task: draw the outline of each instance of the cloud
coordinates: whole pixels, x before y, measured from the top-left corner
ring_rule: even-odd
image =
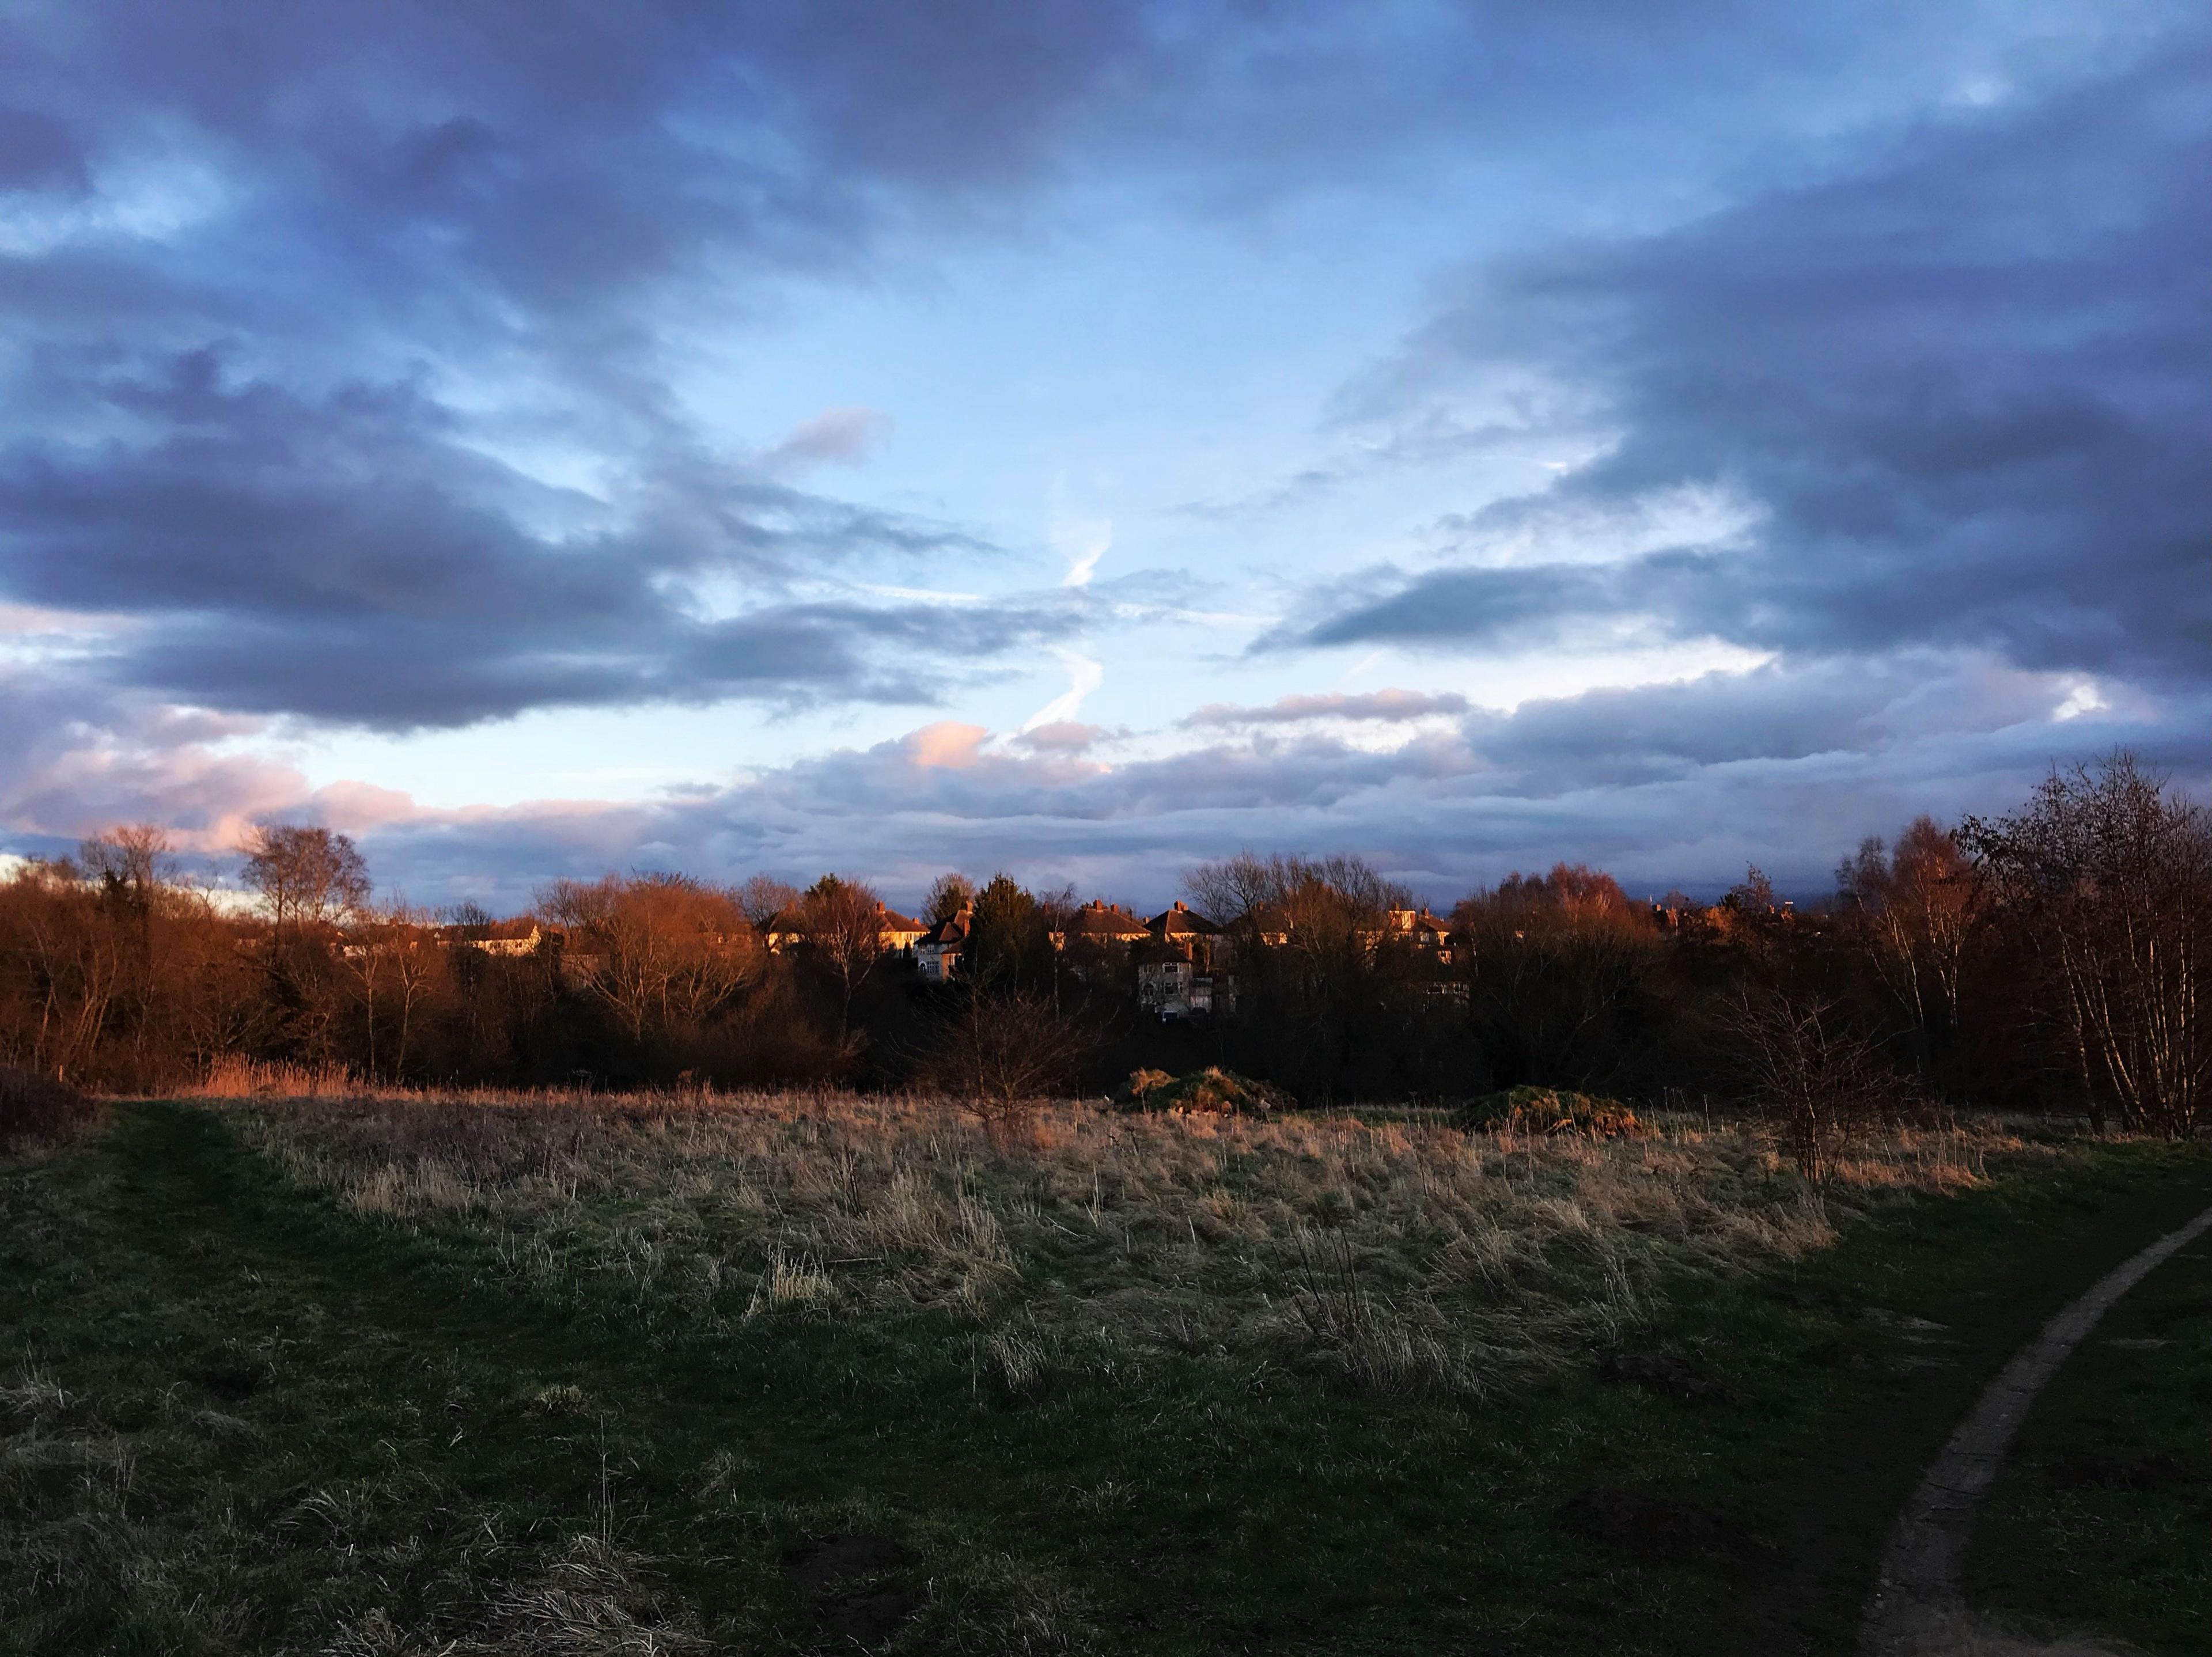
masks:
[[[982,726],[950,721],[874,747],[824,753],[723,786],[621,806],[550,805],[386,822],[367,837],[374,868],[421,898],[490,879],[515,903],[548,875],[651,861],[724,878],[761,870],[795,877],[847,867],[914,897],[947,865],[1164,901],[1190,865],[1241,847],[1360,852],[1441,902],[1505,875],[1567,857],[1611,867],[1635,890],[1719,892],[1756,860],[1796,895],[1820,896],[1837,860],[1867,834],[1891,834],[1922,810],[1946,816],[2016,804],[2048,767],[2130,742],[2189,786],[2212,779],[2212,695],[2109,709],[2058,722],[2066,684],[1986,659],[1966,662],[1910,656],[1771,667],[1689,682],[1528,702],[1510,713],[1470,711],[1457,726],[1381,753],[1316,731],[1265,728],[1105,768],[1085,756],[1085,734],[1047,728],[1001,745]]]
[[[1981,658],[1910,653],[1779,664],[1674,683],[1526,701],[1510,713],[1438,707],[1405,745],[1378,752],[1328,721],[1197,725],[1190,745],[1163,748],[1161,732],[1132,744],[1109,769],[1090,755],[1098,728],[1058,723],[998,743],[981,724],[943,720],[874,746],[842,749],[639,801],[547,800],[506,809],[427,810],[390,790],[346,783],[313,791],[295,768],[237,751],[252,722],[176,710],[56,674],[0,680],[0,817],[15,826],[10,850],[59,852],[107,822],[149,819],[179,825],[194,847],[224,851],[248,820],[321,820],[360,836],[381,887],[433,905],[470,898],[514,908],[546,878],[635,866],[682,868],[714,879],[849,869],[913,897],[947,865],[1164,902],[1189,865],[1243,847],[1362,852],[1439,902],[1504,875],[1567,857],[1611,867],[1635,890],[1719,891],[1756,860],[1796,895],[1819,895],[1836,860],[1867,833],[1892,833],[1915,813],[2005,810],[2049,767],[2130,743],[2191,787],[2212,780],[2212,694],[2126,696],[2063,719],[2075,682]]]
[[[1554,638],[1595,618],[1613,618],[1667,637],[1717,636],[1754,648],[1814,652],[1932,646],[1995,651],[2023,668],[2203,681],[2212,628],[2212,478],[2201,462],[2212,433],[2212,315],[2201,302],[2202,273],[2212,258],[2212,51],[2199,34],[2142,66],[2053,96],[1926,124],[1850,177],[1765,195],[1662,236],[1566,246],[1491,268],[1358,391],[1372,408],[1418,407],[1449,373],[1540,373],[1588,395],[1612,431],[1603,452],[1545,490],[1452,521],[1453,548],[1441,567],[1415,573],[1384,566],[1323,592],[1262,647],[1392,641],[1455,649]],[[1638,513],[1687,489],[1738,503],[1733,530],[1601,565],[1565,557],[1498,564],[1502,542],[1537,516],[1566,523]]]
[[[1064,648],[1055,651],[1069,674],[1069,689],[1039,709],[1020,728],[1024,735],[1046,726],[1072,722],[1085,700],[1103,682],[1104,670],[1102,663]]]
[[[895,423],[890,416],[866,407],[835,407],[803,423],[763,458],[763,464],[771,470],[819,463],[857,464],[870,458],[889,438]]]
[[[872,597],[836,575],[981,546],[963,530],[837,502],[702,457],[647,457],[601,494],[548,484],[478,451],[442,407],[408,385],[350,383],[316,399],[228,374],[216,355],[198,351],[77,388],[65,403],[75,418],[104,421],[123,432],[89,451],[27,436],[0,450],[0,592],[20,604],[78,611],[112,605],[130,619],[109,640],[103,671],[111,680],[209,706],[396,728],[461,725],[538,707],[747,697],[774,701],[930,701],[963,664],[1066,630],[1066,614],[1008,600],[959,609]]]
[[[924,726],[904,739],[902,746],[914,765],[923,768],[964,769],[977,763],[979,744],[990,734],[987,727],[948,719]]]
[[[1073,589],[1090,586],[1099,561],[1113,544],[1114,526],[1109,518],[1061,517],[1055,519],[1048,535],[1053,547],[1067,562],[1061,585]]]
[[[1212,703],[1201,707],[1179,721],[1184,728],[1235,727],[1303,723],[1320,719],[1386,722],[1409,721],[1437,715],[1465,714],[1470,707],[1466,698],[1455,693],[1421,693],[1394,689],[1360,694],[1337,693],[1285,695],[1269,706],[1257,707]]]
[[[1024,728],[1014,740],[1034,752],[1049,754],[1083,755],[1110,734],[1106,727],[1071,721],[1057,721]]]

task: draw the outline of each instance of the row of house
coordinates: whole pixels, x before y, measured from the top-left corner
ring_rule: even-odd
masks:
[[[1146,919],[1121,906],[1095,900],[1081,907],[1048,935],[1054,949],[1070,957],[1080,974],[1125,959],[1133,967],[1139,1005],[1164,1019],[1235,1011],[1236,983],[1231,969],[1238,932],[1248,932],[1262,946],[1284,947],[1290,940],[1294,926],[1289,915],[1263,907],[1249,917],[1249,926],[1224,926],[1177,901],[1159,913]],[[1387,940],[1411,948],[1419,957],[1441,968],[1451,964],[1452,948],[1448,925],[1427,908],[1387,911],[1382,926],[1365,939],[1371,950]],[[967,908],[925,932],[912,946],[913,957],[923,979],[940,983],[956,978],[974,924],[972,910]]]
[[[1263,907],[1233,927],[1216,923],[1179,900],[1149,919],[1116,904],[1095,900],[1077,909],[1048,934],[1051,944],[1084,977],[1133,966],[1139,1005],[1164,1019],[1234,1011],[1236,988],[1231,973],[1237,936],[1247,934],[1262,946],[1280,947],[1290,943],[1294,924],[1288,914]],[[975,922],[972,907],[933,926],[877,903],[878,944],[884,954],[910,959],[925,981],[944,983],[958,978]],[[434,937],[446,946],[514,959],[551,952],[564,979],[588,978],[598,958],[567,953],[561,931],[523,920],[436,928]],[[1414,950],[1417,958],[1439,968],[1449,967],[1454,951],[1448,925],[1426,908],[1386,911],[1381,927],[1365,938],[1370,949],[1388,941]],[[779,953],[804,944],[806,936],[801,917],[786,911],[760,924],[766,947]]]

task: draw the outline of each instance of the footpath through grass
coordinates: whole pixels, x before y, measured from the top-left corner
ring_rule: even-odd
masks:
[[[1970,1586],[1978,1603],[2018,1628],[2046,1636],[2077,1633],[2121,1639],[2171,1657],[2212,1652],[2212,1239],[2199,1239],[2124,1297],[2063,1369],[2039,1401],[1986,1507],[1969,1561]]]
[[[1024,1381],[952,1312],[713,1321],[672,1279],[519,1275],[514,1240],[489,1227],[367,1219],[288,1183],[214,1114],[153,1105],[123,1109],[102,1138],[0,1170],[0,1649],[42,1653],[559,1654],[845,1649],[874,1622],[890,1652],[1844,1653],[1887,1520],[1981,1382],[2052,1308],[2212,1196],[2212,1161],[2200,1150],[2107,1144],[1992,1159],[1988,1181],[1954,1195],[1902,1197],[1793,1268],[1675,1283],[1632,1344],[1682,1355],[1725,1387],[1703,1398],[1601,1381],[1595,1358],[1498,1399],[1393,1399],[1225,1349],[1058,1366]],[[895,1539],[907,1552],[815,1593],[783,1568],[793,1544],[854,1532]]]

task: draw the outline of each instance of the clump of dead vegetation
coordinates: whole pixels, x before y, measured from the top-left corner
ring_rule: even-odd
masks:
[[[9,1066],[0,1066],[0,1154],[31,1143],[52,1143],[75,1136],[97,1118],[98,1106],[77,1089],[56,1078]]]
[[[1815,1190],[1746,1129],[1681,1118],[1644,1121],[1634,1138],[1573,1132],[1515,1113],[1492,1128],[1306,1114],[1128,1113],[1073,1103],[1035,1104],[1013,1137],[942,1101],[823,1094],[613,1099],[388,1096],[246,1106],[248,1135],[295,1180],[361,1213],[415,1226],[473,1228],[495,1235],[508,1270],[544,1283],[612,1276],[714,1323],[950,1312],[979,1331],[978,1361],[1017,1393],[1054,1366],[1109,1364],[1177,1353],[1243,1357],[1340,1376],[1381,1393],[1481,1395],[1560,1369],[1613,1343],[1656,1310],[1668,1273],[1741,1273],[1826,1247],[1861,1203],[1971,1184],[1988,1139],[1957,1131],[1899,1131],[1866,1141]]]

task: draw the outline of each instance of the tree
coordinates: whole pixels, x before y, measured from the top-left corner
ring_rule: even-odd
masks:
[[[434,975],[436,950],[425,934],[424,917],[402,900],[380,910],[362,910],[349,930],[341,957],[362,993],[367,1073],[373,1078],[378,1075],[378,994],[388,982],[398,999],[397,1051],[389,1070],[394,1077],[404,1076],[415,1010]]]
[[[105,897],[137,916],[148,916],[153,909],[157,895],[173,879],[176,867],[167,831],[153,824],[121,825],[81,843],[78,861],[86,877],[100,883]]]
[[[999,873],[974,895],[972,920],[961,959],[960,974],[972,985],[997,989],[1042,990],[1049,986],[1055,968],[1047,915],[1035,896],[1004,873]]]
[[[1910,823],[1890,851],[1879,837],[1869,837],[1838,870],[1838,900],[1844,923],[1887,994],[1911,1024],[1923,1070],[1933,1073],[1953,1043],[1960,1022],[1962,980],[1967,943],[1983,907],[1984,883],[1952,833],[1923,815]]]
[[[843,1050],[849,1038],[851,1009],[854,995],[879,964],[883,955],[884,904],[874,890],[865,883],[825,874],[805,892],[796,906],[797,920],[809,958],[826,974],[836,986],[839,996],[838,1047]]]
[[[539,892],[539,907],[550,920],[570,929],[594,963],[586,978],[589,992],[612,1011],[634,1044],[642,1046],[651,1035],[700,1026],[731,1005],[760,974],[763,945],[732,895],[685,876],[654,873],[621,877],[611,874],[594,883],[562,880]]]
[[[2185,1138],[2212,1114],[2212,1028],[2208,1029],[2203,985],[2212,967],[2212,819],[2124,750],[2094,765],[2052,772],[2022,810],[1999,819],[1967,818],[1957,835],[2010,922],[2046,1025],[2053,1030],[2091,1121]]]
[[[769,923],[797,908],[801,895],[797,888],[787,883],[765,876],[753,876],[735,889],[735,901],[746,919],[757,927],[766,927]]]
[[[1378,1077],[1397,1072],[1401,1057],[1427,1046],[1410,1038],[1407,988],[1388,968],[1389,911],[1413,907],[1409,893],[1358,857],[1260,856],[1248,851],[1191,870],[1183,884],[1197,907],[1223,924],[1237,978],[1235,1040],[1240,1064],[1310,1096],[1389,1085]]]
[[[1901,1103],[1902,1087],[1881,1061],[1879,1044],[1851,1026],[1833,1001],[1796,997],[1774,986],[1740,985],[1719,1003],[1717,1020],[1723,1039],[1723,1058],[1743,1098],[1768,1125],[1806,1179],[1821,1181],[1859,1130]]]
[[[987,1122],[1006,1121],[1041,1098],[1073,1083],[1096,1039],[1081,1020],[1056,1010],[1048,996],[1031,991],[998,989],[967,984],[950,998],[921,1056],[921,1071],[925,1078],[944,1091],[968,1099]]]
[[[975,888],[969,878],[956,871],[939,876],[930,888],[924,902],[922,919],[929,925],[939,925],[955,917],[963,909],[971,907],[975,896]]]
[[[1496,1085],[1532,1084],[1584,1089],[1611,1084],[1644,1053],[1660,940],[1646,915],[1632,904],[1613,877],[1584,865],[1559,864],[1544,876],[1512,875],[1491,891],[1476,893],[1454,907],[1453,932],[1468,978],[1470,1012]]]
[[[245,876],[248,884],[259,893],[275,926],[281,931],[312,923],[337,924],[362,909],[371,889],[365,862],[349,837],[325,828],[278,824],[257,826],[249,831],[240,848],[246,855]]]

